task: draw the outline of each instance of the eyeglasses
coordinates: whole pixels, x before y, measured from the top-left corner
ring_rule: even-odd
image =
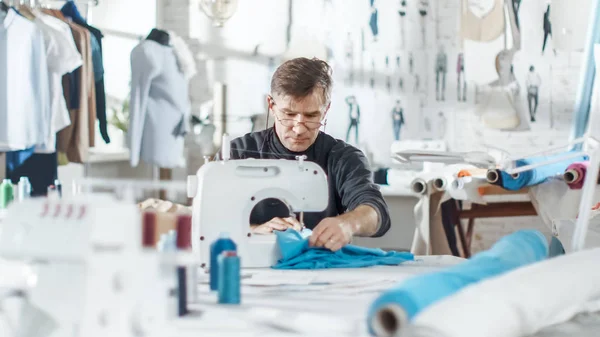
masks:
[[[277,110],[274,114],[277,121],[285,127],[294,127],[299,124],[303,124],[307,129],[311,130],[315,130],[326,126],[326,121],[320,121],[321,116],[309,117],[305,117],[305,121],[299,121],[295,119],[285,118],[280,118]],[[275,103],[272,105],[275,106]]]
[[[280,122],[283,126],[288,127],[293,127],[297,125],[298,124],[303,124],[306,128],[310,130],[314,130],[318,129],[323,126],[323,127],[326,126],[326,121],[321,122],[317,121],[299,121],[295,119],[281,119],[276,113],[275,116],[278,122]]]

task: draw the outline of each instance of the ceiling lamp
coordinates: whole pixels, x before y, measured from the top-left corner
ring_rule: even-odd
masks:
[[[233,15],[237,8],[238,0],[200,0],[200,8],[214,23],[215,27],[223,27],[224,23]]]

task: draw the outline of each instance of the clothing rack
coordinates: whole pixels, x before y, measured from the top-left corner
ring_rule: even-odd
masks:
[[[84,5],[86,6],[86,18],[90,17],[92,7],[97,7],[99,4],[99,0],[7,0],[3,1],[10,6],[27,5],[31,7],[41,7],[49,3],[64,3],[70,1],[74,2],[75,4]]]

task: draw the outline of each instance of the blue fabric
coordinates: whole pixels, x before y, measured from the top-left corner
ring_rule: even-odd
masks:
[[[521,230],[502,238],[490,249],[477,254],[470,259],[457,265],[435,272],[417,276],[406,280],[395,287],[385,292],[373,302],[369,309],[367,319],[372,334],[371,322],[373,318],[381,308],[391,305],[396,305],[404,309],[409,320],[411,319],[428,306],[459,291],[469,285],[477,282],[547,258],[548,254],[548,244],[546,239],[539,231],[529,230]]]
[[[519,173],[518,177],[514,178],[509,174],[503,171],[500,171],[501,177],[501,186],[507,190],[518,190],[528,186],[532,186],[543,183],[548,179],[558,175],[562,176],[569,165],[575,162],[585,161],[589,159],[586,155],[580,157],[572,158],[555,163],[539,167],[534,169]],[[558,155],[550,156],[534,157],[518,160],[515,163],[516,168],[548,160],[564,154],[560,154]]]
[[[20,166],[29,158],[33,155],[35,148],[33,147],[23,150],[6,152],[6,165],[7,171],[12,171]]]
[[[373,266],[378,265],[398,265],[406,261],[414,260],[413,254],[405,252],[386,252],[380,249],[374,249],[361,247],[353,245],[347,245],[335,252],[325,248],[309,247],[308,238],[312,233],[308,228],[300,232],[288,228],[286,231],[276,231],[277,241],[282,257],[272,269],[314,269],[337,268],[356,268]]]

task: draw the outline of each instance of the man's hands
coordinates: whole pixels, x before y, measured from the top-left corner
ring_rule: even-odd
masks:
[[[288,228],[292,228],[298,231],[302,231],[302,225],[295,217],[281,218],[275,217],[267,223],[260,225],[251,226],[253,233],[258,234],[268,234],[273,232],[273,230],[279,230],[284,231]]]
[[[309,245],[316,247],[324,247],[332,251],[337,251],[350,242],[354,233],[350,224],[344,221],[344,217],[340,216],[336,217],[324,218],[315,228],[309,239]]]

